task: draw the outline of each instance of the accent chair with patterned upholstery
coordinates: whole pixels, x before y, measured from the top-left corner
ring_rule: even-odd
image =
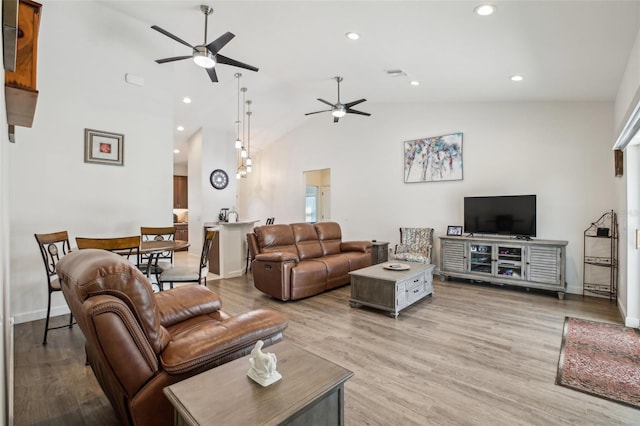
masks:
[[[400,227],[400,244],[396,245],[394,254],[392,256],[393,260],[431,264],[431,257],[433,241],[433,228],[416,228]]]

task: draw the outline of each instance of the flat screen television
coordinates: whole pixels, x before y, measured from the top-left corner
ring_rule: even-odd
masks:
[[[510,196],[496,196],[464,197],[464,228],[465,232],[476,234],[494,234],[532,237],[536,236],[536,195],[514,195]]]

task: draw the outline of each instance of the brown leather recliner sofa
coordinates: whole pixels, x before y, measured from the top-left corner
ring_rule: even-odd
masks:
[[[252,258],[252,270],[255,287],[263,292],[283,301],[304,298],[351,283],[349,272],[372,265],[371,252],[371,241],[357,241],[343,242],[340,224],[333,222],[321,222],[314,225],[306,223],[282,224],[261,226],[254,228],[254,232],[247,234],[248,242]]]
[[[215,293],[200,285],[187,285],[154,294],[147,278],[131,263],[119,255],[101,250],[87,249],[73,252],[63,257],[57,265],[57,271],[65,298],[86,339],[86,357],[100,385],[112,404],[122,425],[172,425],[174,419],[172,406],[163,393],[162,388],[250,353],[257,340],[263,340],[267,346],[283,339],[283,331],[287,326],[287,319],[275,311],[257,310],[231,317],[221,310],[221,301]],[[213,384],[211,389],[202,389],[202,393],[224,391],[224,384]]]

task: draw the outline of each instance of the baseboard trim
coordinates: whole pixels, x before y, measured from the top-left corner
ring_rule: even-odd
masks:
[[[19,324],[47,318],[46,317],[46,309],[42,310],[38,310],[14,315],[15,324]],[[51,312],[51,319],[58,316],[65,315],[70,313],[68,306],[64,305],[65,306],[52,307]]]

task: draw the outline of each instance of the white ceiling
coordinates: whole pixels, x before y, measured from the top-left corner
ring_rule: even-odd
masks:
[[[242,85],[247,87],[246,99],[252,100],[251,136],[252,150],[257,150],[308,120],[325,120],[328,126],[335,126],[329,113],[305,116],[306,112],[327,109],[316,98],[336,102],[335,76],[342,75],[341,100],[345,102],[366,98],[356,109],[373,112],[377,103],[544,101],[610,101],[614,99],[640,25],[640,1],[494,1],[498,11],[490,17],[480,17],[472,11],[482,1],[304,1],[300,0],[280,1],[127,1],[103,0],[104,4],[141,21],[141,25],[157,25],[194,45],[203,43],[204,17],[198,5],[207,3],[215,10],[209,18],[208,43],[228,30],[237,36],[219,53],[260,68],[257,73],[224,65],[216,66],[220,83],[211,83],[205,71],[188,60],[156,66],[172,68],[176,86],[175,123],[184,125],[186,130],[175,134],[177,147],[202,125],[233,128],[237,113],[237,82],[233,73],[242,72]],[[190,49],[149,28],[154,48],[147,52],[149,60],[190,54]],[[389,77],[385,70],[403,69],[407,77]],[[361,40],[353,41],[344,37],[347,31],[360,32]],[[184,94],[193,97],[193,104],[186,106],[179,101]],[[341,120],[371,120],[371,118],[350,114]],[[516,84],[508,79],[513,74],[522,74],[525,80]],[[420,81],[419,87],[409,85],[410,79]]]

